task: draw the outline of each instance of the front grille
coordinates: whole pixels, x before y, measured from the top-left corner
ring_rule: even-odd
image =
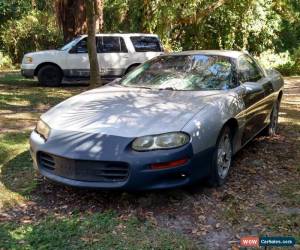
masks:
[[[54,170],[55,168],[55,164],[54,159],[51,155],[44,153],[40,153],[40,157],[39,158],[41,167],[45,168],[49,170]]]
[[[59,176],[67,178],[81,181],[98,182],[121,182],[126,181],[129,175],[129,167],[127,163],[123,162],[96,161],[82,160],[75,160],[61,157],[40,152],[39,155],[39,162],[40,168]]]

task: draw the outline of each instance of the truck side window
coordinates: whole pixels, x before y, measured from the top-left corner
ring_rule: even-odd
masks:
[[[87,44],[87,38],[85,38],[81,40],[77,43],[76,48],[76,53],[88,53]]]
[[[161,52],[162,50],[162,48],[159,41],[157,37],[143,36],[132,36],[130,38],[132,42],[136,52]]]

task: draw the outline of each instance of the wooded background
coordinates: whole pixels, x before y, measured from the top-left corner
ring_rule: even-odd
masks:
[[[97,26],[101,28],[103,32],[138,32],[155,33],[159,35],[165,48],[170,51],[198,49],[245,49],[257,57],[266,65],[276,67],[285,75],[298,74],[300,70],[299,64],[300,60],[300,0],[294,0],[202,0],[104,0],[103,6],[99,0],[99,8],[103,8],[103,20],[98,21]],[[1,0],[0,5],[0,62],[0,68],[10,68],[20,63],[24,53],[37,50],[57,48],[73,37],[87,32],[84,0]]]

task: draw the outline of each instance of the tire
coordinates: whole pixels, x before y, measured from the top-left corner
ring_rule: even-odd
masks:
[[[266,136],[272,136],[276,135],[276,134],[278,130],[278,120],[279,112],[280,102],[277,100],[274,104],[270,117],[270,122],[266,128],[262,131],[261,135]]]
[[[38,75],[37,75],[39,83],[45,86],[49,86],[51,87],[58,86],[60,85],[62,81],[63,75],[61,71],[57,66],[53,65],[45,65],[38,71]]]
[[[225,126],[221,131],[218,137],[214,153],[213,155],[211,172],[208,180],[208,184],[215,187],[217,186],[221,186],[226,182],[226,178],[228,175],[230,168],[232,164],[233,149],[232,144],[232,133],[229,127]]]

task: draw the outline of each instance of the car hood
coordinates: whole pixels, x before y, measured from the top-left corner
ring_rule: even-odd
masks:
[[[42,57],[47,57],[52,58],[52,57],[62,53],[64,53],[64,51],[56,50],[42,50],[44,51],[31,52],[26,54],[25,56],[31,57],[35,57],[35,56],[39,57],[44,56]]]
[[[41,117],[52,129],[83,132],[90,133],[97,133],[127,137],[136,137],[145,135],[158,134],[174,131],[180,131],[188,121],[208,103],[209,99],[214,98],[220,91],[185,91],[155,90],[123,87],[119,85],[115,85],[97,88],[70,98],[51,109]]]

